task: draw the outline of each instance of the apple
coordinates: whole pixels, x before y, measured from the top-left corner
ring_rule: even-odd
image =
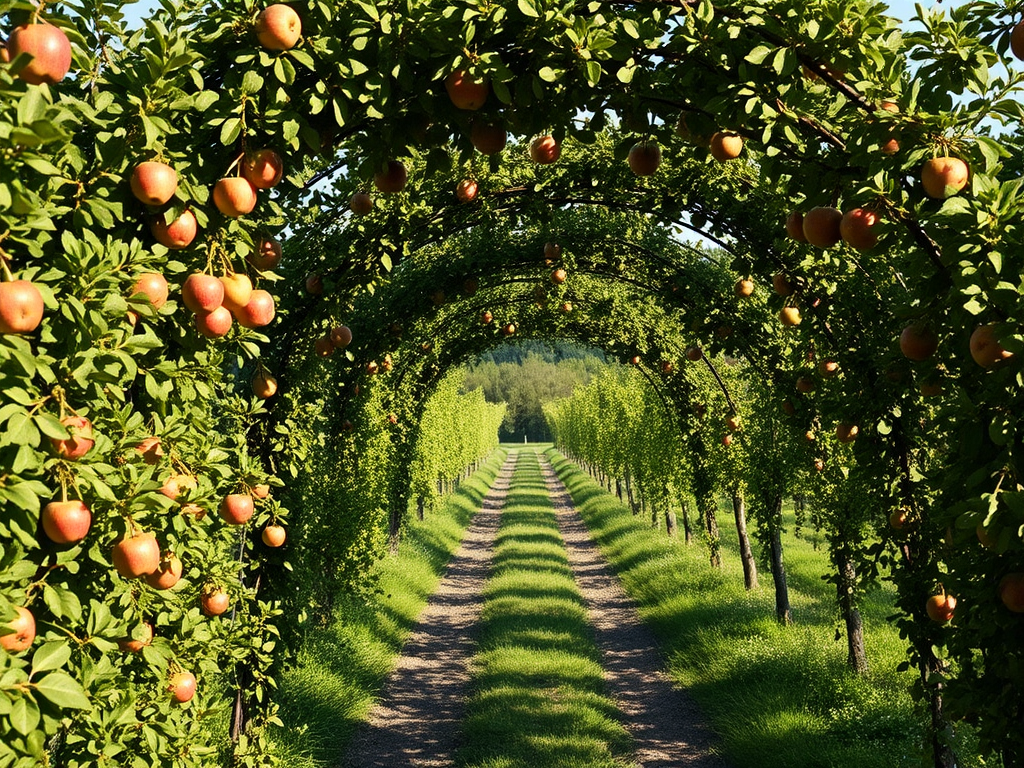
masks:
[[[992,324],[978,326],[971,335],[969,345],[971,354],[976,363],[985,368],[990,368],[1002,361],[1012,357],[1013,353],[1003,349],[996,336],[996,326]]]
[[[156,273],[144,273],[138,277],[131,291],[132,296],[141,294],[147,298],[155,309],[161,309],[169,298],[169,284],[162,274]]]
[[[808,242],[803,231],[803,221],[804,217],[802,213],[798,211],[793,211],[787,217],[785,224],[786,231],[789,238],[798,242]]]
[[[920,385],[920,392],[923,397],[935,397],[943,395],[943,387],[941,383],[933,382],[925,382]]]
[[[899,344],[902,354],[910,360],[919,361],[927,360],[936,352],[939,341],[937,334],[929,327],[921,323],[912,323],[904,328],[900,335]]]
[[[156,570],[145,576],[146,583],[156,590],[168,590],[175,586],[181,578],[183,571],[183,566],[181,561],[175,553],[167,552],[161,560]]]
[[[248,304],[251,298],[253,287],[251,279],[245,273],[233,273],[219,278],[224,288],[223,306],[232,312],[235,312]]]
[[[234,493],[226,495],[220,506],[219,511],[221,516],[228,524],[235,525],[241,525],[245,523],[252,517],[254,510],[254,502],[250,495],[243,493]]]
[[[776,293],[781,296],[789,296],[795,291],[792,284],[783,273],[778,273],[773,276],[773,288]]]
[[[815,433],[811,430],[807,430],[804,435],[804,439],[807,443],[811,443],[815,442],[816,438]]]
[[[334,353],[335,348],[331,341],[330,336],[328,335],[317,339],[314,344],[314,351],[316,355],[322,358],[330,357]]]
[[[401,161],[390,160],[375,173],[374,178],[374,184],[377,190],[383,193],[394,193],[401,192],[404,188],[408,179],[408,172],[405,165]]]
[[[330,333],[331,343],[337,348],[342,349],[348,346],[351,342],[353,338],[352,332],[347,326],[341,325],[333,328]]]
[[[169,476],[158,490],[162,494],[173,501],[178,499],[185,492],[195,492],[198,487],[197,479],[191,475],[176,473]]]
[[[20,606],[14,606],[16,617],[1,626],[14,631],[0,636],[0,647],[12,654],[17,654],[29,649],[36,636],[36,624],[34,616],[27,608]]]
[[[740,421],[739,417],[735,415],[731,415],[725,419],[726,427],[731,431],[736,431],[740,429]]]
[[[280,547],[285,543],[286,537],[286,529],[280,525],[272,524],[268,524],[262,532],[261,537],[265,545],[272,548],[276,548]]]
[[[365,369],[367,374],[372,376],[377,374],[379,371],[379,364],[375,361],[371,361],[366,364]]]
[[[698,346],[694,345],[687,348],[685,352],[685,355],[688,360],[693,362],[700,361],[703,357],[703,350]]]
[[[44,22],[16,27],[11,33],[5,45],[12,61],[22,53],[29,54],[32,58],[26,66],[17,74],[24,81],[33,85],[58,83],[64,78],[70,69],[72,61],[72,49],[67,35],[58,27]]]
[[[875,212],[855,207],[844,214],[840,222],[840,232],[842,240],[852,247],[858,250],[869,250],[877,244],[878,237],[874,230],[879,221],[879,217]]]
[[[44,301],[38,289],[30,280],[15,280],[0,283],[0,333],[8,334],[27,333],[34,331],[40,325],[44,311]]]
[[[135,167],[130,178],[130,186],[133,193],[138,200],[150,206],[160,206],[168,202],[177,191],[178,179],[176,171],[170,166],[164,163],[155,161],[145,161]]]
[[[459,109],[476,111],[486,102],[490,90],[488,81],[484,78],[477,77],[461,69],[450,72],[445,81],[445,88],[452,103]]]
[[[804,215],[803,232],[806,239],[810,244],[820,248],[828,248],[837,244],[842,239],[841,226],[843,215],[837,208],[825,206],[820,206],[812,209]]]
[[[817,457],[813,462],[814,469],[818,472],[823,472],[825,464],[823,460]]]
[[[232,313],[224,306],[220,306],[209,312],[197,312],[194,318],[195,325],[199,333],[207,338],[220,338],[224,336],[230,331],[233,320]]]
[[[730,446],[733,441],[732,434],[725,434],[721,439],[721,443],[725,446]]]
[[[350,433],[354,431],[355,427],[351,421],[346,419],[342,421],[341,426],[342,431]]]
[[[151,645],[154,635],[154,629],[152,624],[148,622],[143,622],[140,626],[139,630],[133,632],[131,636],[118,639],[117,642],[119,649],[123,652],[138,653],[145,647]]]
[[[686,141],[700,146],[707,147],[709,143],[709,139],[707,135],[702,135],[695,132],[689,127],[686,113],[682,113],[678,119],[674,131],[679,137]]]
[[[260,271],[266,271],[275,269],[280,263],[283,255],[283,250],[280,242],[272,238],[262,238],[259,242],[256,251],[248,255],[247,260]]]
[[[505,325],[502,329],[502,333],[507,336],[513,335],[516,331],[516,327],[514,323],[510,323]]]
[[[756,286],[753,281],[748,279],[739,279],[734,286],[734,292],[737,297],[742,298],[750,297],[753,293]]]
[[[1010,34],[1010,49],[1015,58],[1020,60],[1024,60],[1024,20],[1014,26]]]
[[[794,306],[785,306],[780,311],[780,320],[783,325],[792,327],[797,326],[801,323],[802,319],[799,309]]]
[[[640,365],[641,361],[641,355],[633,355],[629,360],[630,364],[636,366]]]
[[[742,151],[743,147],[743,138],[735,133],[725,132],[716,132],[710,137],[709,150],[712,156],[720,162],[724,162],[738,158]]]
[[[987,549],[995,549],[997,545],[997,538],[991,534],[985,526],[983,522],[979,522],[975,529],[977,540]]]
[[[263,483],[262,484],[258,484],[252,487],[251,491],[251,495],[255,498],[263,500],[269,497],[270,493],[270,488],[269,484]]]
[[[558,268],[551,272],[550,277],[552,283],[558,285],[565,283],[567,276],[566,270],[562,268]]]
[[[202,611],[206,616],[213,617],[224,614],[227,610],[230,604],[230,598],[226,590],[222,587],[207,587],[201,594],[201,605]]]
[[[1000,599],[1009,611],[1016,613],[1024,613],[1024,573],[1018,572],[1012,572],[1003,576],[1000,582],[998,590]]]
[[[571,302],[566,301],[561,304],[560,310],[563,314],[567,314],[572,312],[573,306]]]
[[[662,361],[660,364],[660,370],[664,375],[668,375],[672,373],[674,369],[674,364],[670,361]]]
[[[953,157],[941,157],[928,160],[922,168],[921,175],[922,186],[927,196],[937,199],[946,199],[955,195],[965,188],[969,179],[969,167],[963,160]]]
[[[140,453],[144,462],[148,465],[156,465],[164,454],[160,439],[155,436],[151,436],[144,439],[134,447]]]
[[[857,425],[848,423],[839,423],[836,428],[836,435],[838,440],[842,443],[851,443],[855,441],[859,433],[859,428]]]
[[[465,203],[473,201],[477,197],[478,191],[478,183],[472,179],[464,179],[457,184],[456,195],[459,201]]]
[[[630,168],[636,176],[646,176],[653,175],[661,164],[661,150],[657,143],[649,141],[642,141],[633,145],[628,154],[627,161]]]
[[[787,398],[781,403],[781,408],[786,415],[793,416],[796,414],[796,408],[794,404],[791,400]]]
[[[802,393],[809,393],[815,390],[816,384],[813,379],[806,376],[799,376],[795,385],[797,390]]]
[[[354,194],[350,200],[349,207],[354,214],[360,216],[364,216],[372,212],[374,203],[370,194],[364,191],[359,191]]]
[[[471,125],[470,136],[470,141],[479,152],[485,155],[493,155],[501,152],[507,144],[507,133],[502,126],[475,119]]]
[[[111,557],[114,567],[120,575],[126,578],[135,578],[155,572],[160,565],[161,559],[160,549],[154,534],[150,532],[135,532],[114,545],[111,551]]]
[[[818,366],[818,372],[821,377],[827,379],[835,377],[839,372],[839,365],[835,360],[827,359],[820,362]]]
[[[381,372],[390,372],[393,367],[393,361],[390,353],[384,355],[384,357],[380,365]]]
[[[276,313],[276,308],[273,296],[268,292],[262,289],[254,289],[247,304],[233,314],[241,326],[252,329],[268,326],[273,320]]]
[[[471,276],[464,279],[462,286],[464,294],[469,297],[474,296],[479,289],[479,279]]]
[[[301,19],[291,7],[283,4],[274,4],[263,10],[257,17],[255,24],[255,29],[258,41],[264,48],[274,51],[282,51],[291,49],[296,45],[302,33]]]
[[[255,397],[262,399],[268,399],[277,393],[278,385],[276,378],[266,372],[261,370],[256,372],[251,381],[251,385]]]
[[[926,613],[931,620],[937,623],[945,623],[953,618],[957,602],[954,596],[943,593],[929,597],[926,603]]]
[[[253,184],[245,177],[237,176],[223,178],[217,181],[213,189],[213,200],[218,210],[226,216],[236,218],[249,213],[254,209],[257,202],[257,191]]]
[[[890,514],[889,521],[891,527],[896,530],[902,530],[908,525],[908,511],[904,508],[900,508],[895,510]]]
[[[61,424],[70,432],[70,437],[66,439],[49,438],[57,453],[62,458],[72,461],[80,459],[86,455],[92,448],[94,444],[92,423],[87,419],[80,416],[68,416],[61,419]]]
[[[545,259],[552,262],[561,258],[562,252],[562,248],[559,244],[552,242],[547,242],[544,246],[543,251]]]
[[[491,312],[485,310],[480,313],[480,323],[486,325],[491,323],[493,319],[493,316]]]
[[[245,157],[241,167],[243,176],[257,189],[268,189],[277,185],[283,177],[284,165],[281,157],[275,150],[265,148]]]
[[[186,307],[194,313],[211,312],[222,305],[224,298],[224,284],[214,276],[201,273],[191,273],[181,286],[182,300]]]
[[[550,164],[555,162],[559,159],[561,151],[559,143],[552,135],[543,135],[535,138],[531,143],[529,149],[529,154],[532,161],[538,164]]]
[[[177,671],[170,675],[167,689],[172,695],[175,700],[180,703],[185,703],[191,700],[196,693],[197,683],[195,676],[191,672],[185,671]]]
[[[446,302],[447,298],[446,293],[443,289],[437,289],[430,294],[431,301],[434,306],[439,307],[443,306]]]
[[[50,502],[43,507],[41,514],[41,523],[46,536],[56,543],[61,544],[76,543],[85,538],[91,526],[92,518],[89,507],[80,500]]]
[[[179,250],[188,247],[195,239],[198,229],[198,225],[195,215],[189,210],[185,210],[169,224],[165,223],[163,217],[159,216],[152,221],[150,227],[152,233],[157,242],[170,249]]]

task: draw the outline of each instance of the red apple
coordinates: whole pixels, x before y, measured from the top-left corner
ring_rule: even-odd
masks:
[[[850,443],[855,441],[859,433],[859,428],[857,425],[848,423],[839,423],[836,428],[836,434],[839,441],[843,443]]]
[[[743,145],[743,138],[735,133],[723,132],[716,132],[710,137],[709,150],[712,156],[720,162],[724,162],[738,158],[742,151]]]
[[[931,620],[937,623],[944,623],[952,619],[954,615],[957,601],[954,596],[943,593],[944,594],[934,595],[929,598],[926,603],[926,613]]]
[[[780,320],[783,325],[791,327],[797,326],[801,323],[802,319],[799,309],[794,306],[789,306],[781,308],[780,313]]]
[[[323,281],[322,277],[318,274],[314,273],[309,273],[305,279],[305,288],[307,293],[316,296],[322,295],[324,290]]]
[[[902,530],[908,525],[908,511],[904,508],[899,508],[890,513],[889,522],[891,527],[896,530]]]
[[[391,160],[374,174],[374,183],[377,190],[383,193],[394,193],[401,192],[404,188],[408,179],[408,172],[405,165],[401,161]]]
[[[16,617],[0,626],[14,631],[0,636],[0,647],[12,654],[18,654],[30,648],[36,636],[36,624],[34,616],[27,608],[20,606],[14,606]]]
[[[264,371],[258,371],[251,380],[251,385],[255,397],[262,399],[268,399],[277,393],[278,385],[276,378],[270,374]]]
[[[558,142],[552,135],[543,135],[534,139],[531,143],[529,148],[529,152],[532,162],[539,164],[550,164],[555,162],[559,159],[561,150]]]
[[[852,247],[858,250],[869,250],[877,244],[878,237],[874,230],[880,219],[875,212],[859,208],[855,208],[846,212],[843,216],[840,223],[840,233],[843,240]]]
[[[44,312],[44,304],[42,296],[38,289],[30,280],[14,280],[0,283],[0,332],[5,334],[28,333],[33,331],[40,325]]]
[[[337,348],[345,348],[351,343],[353,336],[351,330],[346,326],[342,325],[332,328],[330,335],[331,343]]]
[[[87,419],[80,416],[68,416],[61,419],[61,423],[69,432],[71,436],[67,439],[50,438],[52,444],[60,457],[72,461],[82,458],[91,450],[94,444],[92,423]]]
[[[802,213],[798,211],[793,211],[788,216],[786,220],[785,226],[788,237],[793,240],[799,242],[807,242],[806,237],[803,231],[803,221],[804,217]]]
[[[992,324],[977,326],[970,339],[970,353],[977,364],[985,368],[989,368],[1004,360],[1012,357],[1013,353],[1003,349],[996,336],[996,326]]]
[[[806,376],[800,376],[796,381],[795,385],[797,390],[802,393],[809,393],[815,390],[816,384],[813,379]]]
[[[161,273],[145,273],[140,275],[134,284],[131,292],[132,296],[141,294],[147,298],[155,309],[159,309],[167,302],[169,295],[169,287],[167,281]]]
[[[130,178],[130,186],[134,196],[142,202],[151,206],[161,206],[168,202],[177,192],[178,179],[176,171],[170,166],[164,163],[155,161],[145,161],[135,167]]]
[[[222,305],[224,298],[224,284],[214,276],[201,273],[192,273],[185,279],[181,290],[183,302],[188,309],[195,313],[206,312],[211,312]]]
[[[953,157],[941,157],[928,160],[922,168],[921,175],[922,185],[927,196],[937,199],[944,199],[954,196],[966,187],[969,179],[969,168],[963,160]]]
[[[1024,20],[1016,24],[1011,31],[1010,36],[1010,49],[1013,55],[1019,60],[1024,60]]]
[[[258,16],[255,23],[255,29],[258,41],[264,48],[274,51],[282,51],[291,49],[296,45],[302,33],[301,19],[291,7],[283,4],[274,4],[263,10]]]
[[[53,542],[60,544],[76,543],[85,538],[91,526],[92,518],[89,507],[79,500],[49,502],[42,510],[41,517],[42,526],[45,533]]]
[[[167,590],[173,588],[181,578],[183,571],[183,565],[177,555],[172,552],[167,552],[161,560],[156,570],[146,575],[144,580],[153,588],[159,590]]]
[[[135,446],[135,450],[139,452],[147,465],[156,465],[164,454],[160,439],[154,436],[151,436],[144,439]]]
[[[1024,613],[1024,573],[1018,572],[1013,572],[1003,576],[1000,582],[998,590],[1000,599],[1009,611],[1016,613]]]
[[[812,209],[804,215],[803,232],[806,239],[810,244],[820,248],[828,248],[837,244],[842,238],[841,231],[842,213],[836,208],[824,206],[820,206]]]
[[[784,273],[778,273],[773,276],[773,288],[776,293],[781,296],[788,296],[792,294],[794,290],[793,286]]]
[[[178,671],[171,675],[168,682],[168,690],[176,701],[180,703],[185,703],[189,701],[194,697],[197,687],[197,682],[195,677],[191,672],[185,671]]]
[[[123,652],[138,653],[145,647],[151,645],[154,635],[154,629],[152,624],[148,622],[144,622],[140,625],[141,629],[138,633],[133,632],[132,636],[118,639],[117,642],[119,649]],[[135,637],[136,633],[140,637]]]
[[[160,549],[154,534],[150,532],[135,532],[114,545],[111,552],[111,557],[114,567],[120,575],[126,578],[135,578],[152,573],[158,569],[161,561]]]
[[[456,195],[460,202],[467,203],[476,199],[478,192],[478,183],[472,179],[464,179],[457,184]]]
[[[329,336],[324,336],[317,339],[314,344],[314,351],[316,355],[322,358],[326,358],[332,355],[335,349]]]
[[[734,286],[734,292],[737,297],[744,298],[751,296],[754,292],[755,286],[754,281],[747,279],[739,279]]]
[[[257,191],[253,184],[245,177],[225,177],[216,182],[213,189],[213,201],[220,212],[229,217],[239,217],[249,213],[254,209],[257,202]]]
[[[738,416],[733,415],[729,416],[725,419],[725,423],[728,430],[732,431],[736,431],[740,429],[740,420]]]
[[[687,348],[685,352],[685,356],[689,361],[694,362],[700,361],[703,357],[703,350],[698,346],[694,345]]]
[[[188,247],[196,237],[198,226],[195,215],[189,210],[185,210],[169,224],[164,223],[163,217],[159,216],[152,221],[150,227],[154,238],[161,244],[168,248],[178,250]]]
[[[665,375],[669,375],[673,372],[674,368],[672,361],[662,361],[660,365],[661,372]]]
[[[901,333],[899,343],[902,354],[912,361],[923,361],[929,359],[936,352],[939,341],[935,332],[929,327],[920,323],[915,323],[905,327]]]
[[[200,334],[207,338],[221,338],[229,332],[233,321],[232,313],[223,305],[210,312],[197,312],[194,319],[196,328]]]
[[[16,27],[9,36],[6,45],[11,61],[22,53],[29,54],[32,58],[26,66],[20,71],[18,76],[27,83],[37,85],[45,83],[56,84],[64,78],[70,69],[72,61],[72,49],[67,35],[60,28],[44,22]]]
[[[368,214],[373,210],[373,200],[369,193],[363,191],[355,193],[350,200],[349,207],[352,212],[360,217]]]
[[[661,150],[657,143],[649,141],[637,142],[630,150],[627,159],[628,165],[635,175],[642,176],[649,176],[656,172],[661,162]]]
[[[502,329],[503,334],[507,336],[513,335],[516,331],[516,327],[515,324],[510,323],[505,325]]]
[[[727,447],[731,445],[733,441],[733,438],[731,434],[725,434],[721,439],[722,444]]]
[[[241,167],[243,176],[257,189],[268,189],[277,185],[282,178],[284,169],[282,157],[275,151],[265,147],[246,157]]]
[[[475,295],[479,289],[479,280],[475,277],[468,277],[464,279],[462,286],[464,294],[470,297]]]
[[[264,483],[253,486],[251,492],[253,497],[262,500],[268,498],[270,494],[270,485]]]
[[[275,269],[280,263],[283,255],[283,250],[280,242],[272,238],[262,238],[258,243],[256,251],[248,255],[247,260],[260,271],[266,271]]]
[[[223,614],[227,611],[230,604],[230,597],[224,588],[220,587],[209,587],[204,589],[201,595],[201,607],[204,614],[210,617],[218,616]]]
[[[445,87],[452,102],[458,109],[477,111],[486,101],[489,94],[489,84],[485,78],[479,78],[461,69],[450,72],[445,81]]]
[[[562,303],[560,307],[560,311],[565,314],[571,313],[573,309],[573,304],[567,301]]]
[[[264,529],[261,535],[262,540],[268,547],[275,548],[281,547],[285,543],[286,537],[286,529],[280,525],[272,524],[268,524]]]
[[[474,120],[471,126],[470,141],[477,150],[485,155],[491,155],[499,153],[505,148],[507,141],[507,133],[503,127],[479,120]]]
[[[241,525],[245,523],[252,517],[254,510],[254,504],[251,496],[244,493],[236,493],[232,494],[228,494],[223,500],[220,506],[220,515],[226,522],[232,525]]]
[[[488,311],[482,311],[480,314],[480,323],[486,325],[491,323],[493,319],[492,313]]]
[[[192,492],[196,491],[198,487],[198,483],[195,477],[190,475],[185,474],[173,473],[168,478],[158,490],[162,494],[173,501],[178,499],[185,492]]]
[[[270,293],[262,289],[254,289],[250,296],[249,302],[235,313],[235,318],[242,327],[253,329],[267,326],[273,321],[276,311],[275,301]]]
[[[245,273],[234,273],[219,278],[224,288],[223,306],[232,312],[240,309],[249,303],[253,289],[252,281]]]
[[[818,366],[818,372],[821,377],[827,379],[835,377],[839,372],[839,365],[835,360],[827,359],[820,362]]]
[[[379,364],[375,361],[371,361],[366,364],[365,369],[367,374],[372,376],[377,374],[379,371]]]
[[[559,268],[551,272],[550,276],[551,282],[557,285],[564,284],[567,278],[567,274],[565,269]]]

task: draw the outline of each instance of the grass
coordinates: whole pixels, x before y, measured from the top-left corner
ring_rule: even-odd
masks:
[[[534,449],[521,449],[496,541],[494,569],[486,585],[478,651],[463,736],[463,746],[456,759],[458,768],[624,768],[633,742],[620,723],[616,707],[606,695],[601,666],[586,615],[586,607],[575,584]]]
[[[436,587],[472,516],[478,511],[508,452],[499,449],[435,512],[427,515],[425,521],[408,521],[399,552],[376,563],[374,575],[379,588],[368,597],[352,595],[341,597],[333,626],[312,633],[305,642],[294,667],[281,676],[281,716],[285,726],[274,733],[275,749],[290,768],[317,768],[336,765],[355,729],[365,720],[417,618]]]
[[[833,588],[820,579],[830,568],[825,550],[815,551],[810,542],[787,535],[783,541],[796,626],[782,627],[774,619],[774,599],[770,571],[761,569],[759,590],[745,592],[735,527],[730,513],[721,515],[723,566],[718,572],[707,564],[705,547],[685,545],[655,530],[553,449],[547,452],[604,555],[609,559],[644,618],[656,633],[672,677],[691,691],[721,739],[725,756],[737,768],[852,768],[866,765],[905,768],[921,766],[924,719],[910,697],[911,674],[897,672],[896,666],[905,659],[905,643],[885,617],[893,613],[893,593],[888,585],[869,596],[862,607],[871,672],[860,678],[845,668],[846,645],[835,603]],[[960,768],[982,764],[963,753]],[[786,526],[793,528],[791,513]]]

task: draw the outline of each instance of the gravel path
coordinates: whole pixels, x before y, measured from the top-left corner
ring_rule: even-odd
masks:
[[[491,569],[494,540],[500,523],[500,511],[508,492],[517,452],[509,454],[479,512],[474,517],[436,592],[421,615],[385,688],[380,702],[372,710],[369,721],[353,738],[347,754],[340,764],[346,768],[389,768],[450,766],[457,748],[470,676],[468,666],[474,652],[476,630],[483,602],[482,589]]]
[[[540,454],[542,468],[577,585],[587,603],[590,622],[594,629],[596,643],[603,656],[604,675],[611,695],[624,717],[626,727],[636,741],[635,761],[643,768],[726,768],[727,764],[712,752],[715,739],[698,708],[683,690],[675,688],[663,669],[664,662],[652,633],[641,621],[635,606],[593,542],[566,489],[545,457]]]

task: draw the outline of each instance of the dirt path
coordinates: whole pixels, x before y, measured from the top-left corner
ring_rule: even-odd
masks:
[[[544,456],[538,455],[577,584],[588,606],[589,620],[594,628],[596,644],[602,653],[605,676],[611,695],[625,718],[625,725],[636,741],[636,762],[643,768],[726,768],[727,764],[711,752],[714,738],[696,705],[682,690],[675,688],[662,669],[664,664],[652,633],[641,621],[635,606],[594,544],[567,491]]]
[[[475,649],[475,634],[483,602],[482,590],[491,568],[494,540],[500,523],[500,511],[508,492],[517,455],[514,451],[509,454],[479,512],[473,519],[436,592],[421,615],[386,686],[380,703],[374,707],[368,722],[355,736],[341,765],[347,768],[390,768],[451,766],[457,747],[469,681],[468,665]]]

